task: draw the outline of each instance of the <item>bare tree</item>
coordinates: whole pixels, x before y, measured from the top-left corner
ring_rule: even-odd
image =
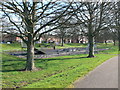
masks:
[[[95,42],[99,42],[97,43],[102,42],[103,43],[104,42],[107,46],[107,40],[113,40],[115,46],[116,35],[115,34],[116,32],[112,29],[108,27],[109,28],[105,28],[105,30],[102,30],[99,32],[100,33],[95,36]]]
[[[61,42],[61,46],[64,46],[64,40],[66,36],[66,32],[67,33],[65,28],[61,28],[55,31],[55,35],[60,38]]]
[[[80,27],[79,26],[75,26],[70,28],[69,29],[67,33],[67,37],[68,35],[71,41],[71,43],[79,43],[79,41],[81,34]],[[82,38],[82,37],[81,36],[81,38]]]
[[[85,33],[88,37],[89,49],[89,53],[88,57],[94,57],[94,38],[100,31],[101,30],[105,30],[106,27],[110,25],[109,24],[112,22],[110,21],[109,21],[104,20],[110,17],[106,16],[109,14],[111,7],[112,9],[111,3],[101,2],[103,3],[99,2],[85,2],[83,3],[82,1],[82,7],[80,8],[79,9],[76,13],[76,15],[75,13],[77,19],[80,24],[82,24],[83,27],[86,28],[84,32],[85,32]],[[76,7],[80,6],[79,5],[79,3],[76,3]]]
[[[62,27],[60,27],[56,30],[54,31],[55,35],[59,37],[61,41],[61,46],[64,46],[65,37],[66,37],[67,30],[66,26],[68,25],[65,25],[66,21],[65,23],[60,26]],[[59,20],[59,23],[63,23],[66,19],[66,17],[67,16],[63,17]]]
[[[111,13],[112,15],[112,20],[113,22],[110,27],[111,28],[113,33],[112,33],[116,38],[117,36],[118,44],[118,49],[120,52],[120,2],[116,2],[118,3],[115,3]],[[115,39],[115,38],[114,37],[114,39]]]
[[[7,30],[3,30],[3,33],[5,33],[13,35],[19,37],[26,43],[27,47],[27,58],[25,70],[35,70],[37,69],[34,64],[34,43],[40,39],[42,35],[55,29],[59,28],[61,26],[60,22],[58,25],[58,20],[59,22],[60,18],[69,14],[70,16],[67,18],[66,18],[65,22],[73,15],[70,13],[74,12],[69,10],[69,9],[71,6],[72,2],[65,2],[57,1],[52,2],[52,0],[48,2],[44,1],[38,2],[34,2],[34,0],[31,0],[29,3],[27,0],[23,0],[23,2],[20,2],[16,0],[10,0],[9,2],[5,1],[4,2],[0,2],[0,4],[2,7],[1,9],[4,14],[9,20],[9,22],[13,24],[16,29],[15,29],[14,33],[11,33]],[[48,28],[46,29],[44,31],[44,28]]]
[[[117,3],[118,8],[117,6],[117,12],[116,23],[118,34],[118,38],[119,46],[118,44],[119,48],[119,52],[120,50],[120,1],[118,2]]]

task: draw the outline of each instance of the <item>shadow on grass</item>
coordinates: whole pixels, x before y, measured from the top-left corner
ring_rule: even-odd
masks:
[[[20,71],[25,71],[25,69],[16,69],[14,70],[0,70],[0,72],[9,72]]]
[[[18,63],[15,59],[15,62],[7,62],[7,65],[6,62],[2,62],[2,70],[0,70],[0,72],[7,72],[20,71],[24,71],[24,69],[23,69],[25,66],[25,62],[20,62]],[[14,61],[14,60],[13,59],[13,61]],[[16,62],[17,62],[17,63],[16,64]]]
[[[10,63],[9,62],[9,61],[13,61],[17,62],[17,60],[8,60],[4,61],[2,66],[3,68],[3,70],[0,70],[0,72],[9,72],[20,71],[24,71],[26,70],[21,67],[25,67],[25,63],[24,62],[26,60],[20,60],[23,62],[18,63],[12,63],[14,62]],[[41,62],[39,63],[43,63],[47,61],[48,63],[48,61],[59,60],[66,60],[75,59],[88,58],[86,57],[80,57],[76,58],[72,57],[73,58],[57,58],[43,59],[35,59],[35,61],[39,61]],[[10,64],[6,64],[4,65],[5,61],[6,62]],[[18,65],[21,66],[19,68]],[[9,69],[12,68],[12,70]],[[15,68],[17,67],[18,69]],[[18,64],[20,64],[22,65],[20,65]],[[19,61],[18,60],[18,62],[19,62]],[[38,63],[39,62],[37,62],[37,63]],[[24,65],[23,66],[23,64],[24,64]],[[4,69],[5,68],[7,69]],[[19,69],[20,68],[22,69]]]
[[[2,63],[12,61],[19,61],[17,62],[22,61],[27,61],[25,60],[3,60]]]
[[[87,55],[86,57],[82,57],[74,58],[75,57],[69,58],[54,58],[46,59],[48,58],[44,59],[34,59],[37,61],[41,61],[42,62],[47,61],[60,60],[66,60],[75,59],[88,58]]]

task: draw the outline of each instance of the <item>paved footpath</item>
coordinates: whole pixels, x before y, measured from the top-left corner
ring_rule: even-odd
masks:
[[[87,75],[83,78],[76,81],[75,80],[74,87],[77,88],[118,88],[118,56],[114,57],[108,60],[100,65],[95,69],[92,71]]]

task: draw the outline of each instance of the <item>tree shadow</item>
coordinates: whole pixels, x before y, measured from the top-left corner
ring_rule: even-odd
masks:
[[[24,63],[26,60],[6,60],[2,62],[3,64],[2,67],[3,67],[3,70],[0,70],[0,72],[14,72],[14,71],[25,71],[25,69],[22,68],[24,67],[25,65],[24,65],[25,63]],[[39,61],[37,63],[40,62],[40,63],[48,62],[48,61],[61,60],[62,61],[62,60],[81,59],[83,60],[82,58],[88,58],[87,56],[86,57],[77,57],[77,58],[74,57],[71,57],[71,58],[50,58],[50,59],[35,59],[35,61]],[[13,62],[12,63],[8,63],[9,61],[15,61],[15,63]],[[7,62],[8,64],[4,64],[5,63]],[[20,63],[19,61],[21,61]],[[4,69],[5,67],[6,69]],[[12,68],[12,69],[9,69]],[[19,67],[18,66],[19,65]],[[9,67],[11,67],[9,68]],[[18,61],[18,62],[17,61]],[[16,62],[17,62],[17,63]],[[17,67],[17,68],[16,68]]]
[[[3,59],[2,63],[12,61],[19,61],[17,62],[22,61],[27,61],[25,60],[6,60],[4,61]]]
[[[88,58],[87,55],[86,57],[82,57],[74,58],[75,57],[69,58],[56,58],[44,59],[34,59],[37,61],[41,61],[42,62],[47,61],[60,60],[66,60],[75,59]]]
[[[25,71],[25,69],[16,69],[14,70],[0,70],[0,72],[9,72],[20,71]]]
[[[23,66],[24,68],[25,62],[24,61],[26,60],[22,60],[22,62],[15,60],[8,60],[3,62],[2,63],[2,70],[0,70],[0,72],[7,72],[20,71],[24,71]],[[10,64],[10,61],[14,61],[16,62],[11,62]]]

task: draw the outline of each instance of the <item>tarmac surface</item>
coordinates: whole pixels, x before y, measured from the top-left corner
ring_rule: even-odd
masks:
[[[92,71],[87,75],[83,78],[76,81],[75,81],[73,85],[74,85],[74,88],[118,88],[118,56],[117,56],[115,57],[114,57],[106,61],[100,65],[95,69]]]
[[[52,49],[36,49],[35,52],[35,56],[36,60],[38,58],[47,58],[59,56],[72,55],[87,54],[88,54],[88,49],[86,48],[67,48],[63,49],[54,49],[56,50]],[[25,51],[14,51],[10,52],[7,52],[8,54],[16,56],[22,58],[26,58],[27,52]],[[108,48],[104,48],[106,49],[95,49],[94,53],[99,53],[99,51],[108,50]],[[41,52],[45,53],[46,54],[41,54]]]

